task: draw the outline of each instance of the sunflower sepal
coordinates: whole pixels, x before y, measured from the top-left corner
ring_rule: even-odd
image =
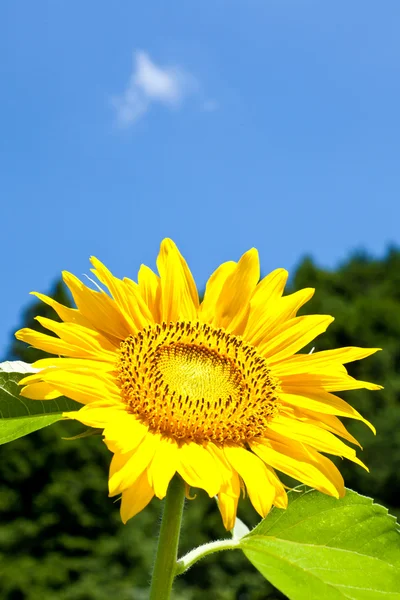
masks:
[[[68,437],[62,437],[63,440],[68,441],[74,441],[80,439],[103,434],[103,429],[90,427],[84,431],[76,435]]]

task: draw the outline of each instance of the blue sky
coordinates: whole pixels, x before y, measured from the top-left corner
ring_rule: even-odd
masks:
[[[31,290],[46,292],[63,268],[80,275],[89,272],[88,256],[95,254],[118,275],[134,277],[141,262],[153,265],[161,238],[173,237],[188,260],[201,288],[219,262],[236,258],[252,245],[259,249],[263,272],[282,266],[292,270],[304,254],[311,254],[321,266],[334,267],[357,247],[381,256],[388,243],[399,244],[400,140],[400,3],[396,0],[336,0],[328,3],[317,0],[217,0],[161,2],[37,0],[3,0],[0,6],[0,170],[2,281],[0,300],[0,347],[3,354]]]

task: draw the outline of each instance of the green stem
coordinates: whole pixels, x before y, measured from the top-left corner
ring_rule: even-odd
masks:
[[[199,560],[209,555],[219,551],[236,549],[240,547],[240,540],[230,539],[219,540],[202,545],[189,552],[177,562],[176,569],[176,575],[179,575],[183,573]]]
[[[153,572],[149,600],[169,600],[176,569],[178,547],[181,523],[185,494],[184,482],[179,476],[175,476],[170,483],[167,493],[165,501],[159,537],[156,557]]]

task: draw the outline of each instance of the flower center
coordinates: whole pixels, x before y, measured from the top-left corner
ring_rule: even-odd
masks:
[[[121,344],[117,369],[122,398],[132,412],[153,431],[184,441],[223,443],[227,442],[242,443],[263,435],[270,421],[279,410],[277,393],[278,383],[271,374],[266,361],[253,346],[244,343],[241,338],[199,322],[173,322],[148,327],[137,334],[129,336]]]

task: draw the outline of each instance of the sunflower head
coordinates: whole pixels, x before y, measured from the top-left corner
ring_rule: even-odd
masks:
[[[378,385],[355,380],[347,372],[343,364],[366,357],[378,350],[351,347],[308,354],[298,352],[327,328],[334,318],[326,315],[297,316],[298,309],[312,297],[314,290],[306,289],[283,297],[288,272],[279,268],[260,280],[258,253],[253,249],[244,254],[238,262],[225,262],[209,277],[201,304],[191,272],[172,240],[163,240],[157,261],[158,275],[144,265],[140,268],[137,281],[115,278],[101,262],[92,257],[93,272],[101,284],[93,291],[69,272],[62,275],[77,305],[72,310],[41,294],[35,295],[53,308],[63,322],[38,317],[39,322],[57,337],[22,328],[15,337],[56,356],[35,362],[38,372],[23,379],[21,395],[34,399],[46,400],[65,395],[83,404],[81,409],[63,416],[103,430],[104,440],[112,454],[109,481],[110,496],[121,495],[121,518],[125,522],[145,507],[153,497],[164,498],[171,478],[177,473],[189,487],[202,488],[211,496],[217,495],[225,528],[233,529],[241,489],[247,492],[256,511],[264,517],[273,505],[285,509],[288,497],[276,471],[284,473],[325,493],[337,497],[344,496],[344,482],[337,468],[323,453],[345,457],[364,466],[347,442],[358,444],[337,417],[348,417],[369,423],[334,392],[359,388],[380,389]]]

